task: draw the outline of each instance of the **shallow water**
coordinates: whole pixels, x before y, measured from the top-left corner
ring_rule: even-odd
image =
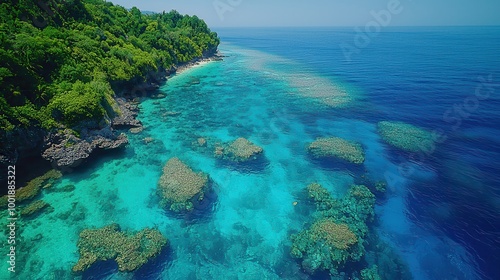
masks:
[[[498,255],[493,252],[498,246],[500,199],[497,186],[500,181],[496,156],[500,150],[498,138],[494,136],[500,124],[497,95],[492,95],[455,130],[442,120],[442,113],[474,92],[477,75],[499,77],[500,58],[493,54],[500,48],[499,29],[393,30],[381,34],[351,62],[346,62],[336,45],[355,36],[349,29],[266,29],[220,30],[224,61],[210,63],[186,71],[168,81],[160,90],[167,95],[164,99],[146,100],[140,104],[140,119],[146,128],[139,134],[129,134],[130,144],[123,152],[105,155],[81,170],[63,177],[53,188],[60,188],[72,183],[77,188],[72,192],[43,191],[42,198],[55,209],[26,222],[22,228],[22,239],[29,248],[29,255],[20,256],[18,279],[71,279],[70,269],[78,259],[77,242],[81,229],[118,223],[123,230],[138,231],[146,227],[156,227],[170,240],[170,248],[135,273],[119,273],[112,262],[98,264],[83,275],[84,279],[237,279],[262,279],[263,274],[270,279],[311,279],[300,269],[299,262],[290,257],[290,234],[298,232],[310,222],[314,207],[306,199],[303,188],[311,182],[319,182],[336,197],[343,197],[349,186],[364,176],[374,180],[388,180],[387,194],[377,200],[376,221],[370,229],[378,234],[388,263],[397,258],[408,267],[413,279],[488,279],[500,275],[497,267]],[[159,207],[156,188],[164,162],[175,155],[194,169],[209,174],[213,182],[214,191],[208,195],[208,203],[201,205],[190,215],[174,215]],[[410,162],[405,154],[386,145],[377,133],[376,123],[381,120],[399,120],[431,129],[443,129],[448,137],[424,162]],[[366,161],[361,167],[339,164],[327,164],[313,160],[307,155],[306,145],[318,137],[336,136],[361,143],[366,152]],[[209,145],[245,137],[263,148],[265,159],[250,165],[233,164],[215,159],[212,150],[197,146],[198,137],[207,138]],[[0,278],[6,276],[6,264],[2,262]],[[452,44],[469,35],[463,45]],[[401,174],[401,163],[411,171]],[[143,141],[149,136],[155,140],[148,144]],[[320,280],[326,275],[315,275]]]

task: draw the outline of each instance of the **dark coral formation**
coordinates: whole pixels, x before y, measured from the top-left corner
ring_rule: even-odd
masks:
[[[319,210],[324,210],[331,209],[334,205],[336,202],[330,195],[330,193],[318,183],[310,183],[306,188],[309,198],[313,200],[316,204]]]
[[[50,184],[53,181],[60,178],[62,175],[62,173],[56,170],[50,170],[45,174],[30,181],[23,187],[17,190],[16,191],[16,201],[19,202],[32,199],[38,195],[40,191],[46,184]],[[0,208],[7,205],[8,196],[6,195],[1,197],[0,198]]]
[[[372,266],[372,267],[361,270],[361,279],[364,280],[382,280],[382,279],[378,273],[378,267],[375,265]]]
[[[214,153],[216,157],[222,158],[237,162],[245,162],[257,158],[257,156],[263,152],[262,148],[249,141],[248,139],[241,137],[228,144],[216,145]]]
[[[395,147],[408,152],[417,152],[421,151],[432,150],[435,144],[435,140],[432,133],[413,125],[401,122],[395,122],[383,121],[378,123],[378,131],[383,140],[389,144]]]
[[[330,157],[337,158],[356,164],[362,164],[365,160],[364,151],[360,144],[336,137],[330,137],[326,138],[319,138],[313,142],[308,146],[308,150],[314,158],[328,158]]]
[[[163,173],[159,181],[158,186],[159,193],[162,198],[162,204],[168,207],[171,211],[178,212],[191,211],[194,207],[193,203],[204,199],[204,193],[207,191],[209,180],[207,175],[203,173],[196,173],[179,159],[175,157],[169,160],[163,168]]]
[[[21,217],[27,217],[38,213],[45,208],[50,206],[49,204],[42,200],[38,200],[38,201],[33,202],[26,206],[22,208],[21,213],[20,211]]]
[[[309,197],[315,202],[318,212],[315,214],[316,220],[310,227],[291,237],[292,241],[292,246],[291,253],[293,257],[302,259],[302,267],[308,272],[312,274],[319,270],[328,270],[335,274],[349,262],[359,262],[365,253],[364,245],[366,236],[368,233],[368,223],[374,218],[374,212],[375,196],[371,193],[369,189],[361,185],[355,185],[351,187],[345,197],[341,199],[334,199],[327,190],[317,183],[312,183],[306,189]]]
[[[139,268],[161,252],[162,248],[169,242],[158,230],[145,228],[134,235],[132,235],[121,232],[117,224],[113,224],[99,229],[86,229],[81,232],[78,244],[80,258],[73,268],[73,272],[81,272],[86,270],[93,264],[99,261],[114,260],[117,262],[119,271],[133,271]]]

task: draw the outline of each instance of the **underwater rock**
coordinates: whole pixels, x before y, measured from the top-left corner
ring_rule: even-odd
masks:
[[[224,144],[221,146],[215,146],[215,153],[216,157],[220,157],[226,159],[238,162],[243,162],[248,161],[252,159],[256,159],[256,156],[262,153],[263,149],[248,140],[241,137],[228,144]]]
[[[129,132],[133,134],[137,134],[142,132],[144,128],[142,126],[140,127],[134,127],[129,129]]]
[[[158,230],[146,228],[133,235],[121,232],[117,224],[113,224],[99,229],[86,229],[81,232],[79,236],[78,246],[80,257],[78,261],[73,268],[73,272],[82,272],[86,270],[93,264],[99,261],[114,260],[117,262],[119,271],[125,272],[136,270],[146,263],[152,258],[158,255],[164,246],[169,242]]]
[[[379,181],[375,183],[375,187],[376,191],[380,192],[381,193],[385,193],[387,188],[387,183],[384,181]]]
[[[169,111],[165,112],[161,115],[164,116],[177,116],[181,114],[181,112]]]
[[[158,190],[162,199],[161,204],[167,206],[171,211],[178,212],[190,211],[194,209],[194,204],[204,199],[204,194],[207,190],[208,186],[208,176],[203,173],[196,173],[179,159],[175,157],[167,162],[163,169],[163,173],[158,184]]]
[[[197,139],[197,142],[200,147],[205,147],[207,144],[207,140],[205,138],[201,137]]]
[[[408,152],[431,151],[434,149],[435,141],[436,140],[431,132],[425,130],[410,124],[399,122],[382,121],[377,124],[378,131],[383,140],[390,145]]]
[[[30,181],[23,187],[17,190],[16,191],[16,202],[20,202],[31,199],[37,196],[42,188],[46,183],[51,182],[58,179],[62,176],[62,172],[55,170],[50,170],[45,174]],[[8,200],[8,195],[3,195],[5,196],[0,197],[0,208],[7,206]]]
[[[364,162],[365,158],[364,152],[360,144],[336,137],[329,137],[327,138],[319,138],[308,146],[308,151],[316,158],[324,158],[333,157],[342,159],[355,164],[361,164]]]
[[[224,148],[221,146],[216,146],[215,149],[214,153],[216,157],[222,157],[224,154]]]
[[[21,213],[20,211],[21,217],[26,217],[30,216],[39,212],[50,205],[44,201],[43,200],[40,200],[33,202],[26,206],[22,208]]]
[[[150,137],[147,137],[143,139],[144,143],[147,144],[154,142],[154,138]]]

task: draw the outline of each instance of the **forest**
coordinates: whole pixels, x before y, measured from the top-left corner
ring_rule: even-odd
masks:
[[[172,67],[216,51],[219,41],[217,34],[209,29],[204,21],[195,16],[182,15],[175,11],[145,14],[136,8],[129,9],[101,0],[40,0],[36,1],[24,0],[8,0],[0,4],[0,128],[2,134],[16,129],[37,127],[48,130],[74,127],[85,121],[102,119],[112,113],[113,101],[116,86],[131,81],[145,81],[149,73],[163,71]]]

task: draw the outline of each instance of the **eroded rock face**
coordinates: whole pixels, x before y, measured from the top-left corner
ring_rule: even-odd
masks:
[[[54,168],[61,169],[77,167],[79,165],[86,159],[87,159],[94,150],[99,149],[105,150],[121,148],[128,144],[128,137],[124,134],[116,135],[110,126],[100,130],[87,132],[82,132],[82,139],[72,134],[68,129],[54,134],[50,134],[46,140],[46,147],[42,154],[43,158],[51,162]]]
[[[121,113],[114,117],[111,124],[114,128],[126,128],[141,127],[142,125],[140,121],[136,119],[137,115],[138,115],[139,109],[137,105],[127,101],[123,98],[117,98],[115,99]]]
[[[161,252],[162,248],[169,242],[158,230],[146,228],[135,234],[127,234],[120,231],[118,224],[113,224],[99,229],[86,229],[81,232],[79,237],[78,246],[80,258],[73,268],[73,272],[82,272],[86,270],[93,264],[98,261],[115,260],[120,271],[133,271],[139,268]]]
[[[208,187],[208,176],[203,173],[196,173],[179,159],[175,157],[169,160],[163,168],[163,173],[159,181],[158,186],[159,193],[162,198],[162,204],[175,212],[193,211],[195,200],[201,201],[204,197],[204,193]]]
[[[355,164],[362,164],[365,159],[364,151],[360,144],[353,142],[337,137],[328,137],[326,138],[319,138],[308,146],[308,151],[316,158],[324,158],[333,157],[342,159]]]

